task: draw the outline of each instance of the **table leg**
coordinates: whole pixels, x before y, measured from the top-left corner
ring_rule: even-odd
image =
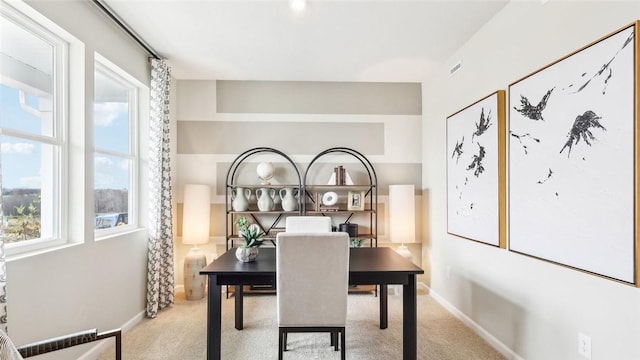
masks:
[[[207,360],[221,360],[221,316],[222,306],[221,299],[221,287],[217,283],[217,275],[209,275],[208,278],[207,315]]]
[[[236,285],[234,294],[235,300],[235,327],[238,331],[243,329],[243,285]]]
[[[380,295],[379,293],[380,301],[380,329],[386,329],[388,326],[388,285],[382,284],[380,287]]]
[[[409,274],[407,284],[403,284],[403,360],[415,360],[417,357],[417,302],[416,279],[416,274]]]

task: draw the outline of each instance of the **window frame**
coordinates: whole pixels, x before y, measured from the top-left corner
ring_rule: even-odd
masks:
[[[138,80],[97,52],[94,55],[94,88],[95,86],[95,76],[96,72],[100,72],[112,80],[122,85],[128,89],[128,123],[129,145],[128,153],[122,153],[93,146],[93,153],[94,167],[92,188],[95,195],[95,156],[99,154],[109,156],[113,156],[129,160],[131,165],[129,172],[128,187],[128,223],[124,225],[109,228],[99,229],[95,229],[95,220],[94,223],[94,231],[96,240],[100,240],[111,237],[115,235],[132,231],[139,228],[139,179],[140,163],[139,140],[138,138],[141,114],[140,105],[140,95],[142,92],[142,86]],[[95,135],[95,114],[92,118],[92,134]],[[95,109],[95,93],[94,95],[92,109]],[[91,209],[95,212],[95,198]]]
[[[68,174],[68,137],[67,133],[69,117],[69,83],[70,43],[54,29],[42,23],[38,22],[9,6],[1,6],[0,13],[3,21],[9,21],[51,45],[53,50],[52,89],[53,122],[51,136],[35,134],[24,131],[0,127],[0,134],[53,146],[52,150],[58,153],[54,155],[57,161],[52,170],[50,180],[41,179],[41,195],[45,181],[51,181],[51,198],[52,206],[46,209],[42,208],[40,213],[41,221],[46,215],[50,217],[52,230],[50,237],[33,239],[5,244],[6,255],[10,256],[27,253],[63,245],[69,242],[68,233],[68,224],[65,220],[68,216],[68,181],[63,174]],[[19,89],[20,85],[26,88],[29,84],[17,84],[12,81],[9,86]]]

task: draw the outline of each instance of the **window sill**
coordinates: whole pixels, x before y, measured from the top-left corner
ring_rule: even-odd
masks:
[[[84,243],[65,243],[61,245],[54,245],[47,247],[39,249],[29,250],[22,252],[17,252],[12,255],[10,249],[4,249],[7,254],[6,259],[7,263],[20,260],[31,257],[62,250],[81,245]]]
[[[63,250],[74,247],[84,245],[86,242],[68,242],[62,244],[54,245],[32,250],[17,251],[12,249],[7,249],[5,244],[6,259],[7,263],[20,260],[31,257]],[[127,230],[121,232],[105,234],[102,236],[94,238],[96,242],[104,240],[115,239],[142,232],[146,232],[146,228],[137,228],[133,229]]]
[[[134,228],[126,230],[124,230],[116,232],[111,232],[98,234],[97,232],[95,235],[95,242],[114,239],[125,236],[145,231],[146,233],[147,229],[145,228],[140,227],[138,228]]]

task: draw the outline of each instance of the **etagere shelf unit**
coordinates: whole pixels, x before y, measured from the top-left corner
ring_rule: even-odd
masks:
[[[370,247],[377,247],[377,207],[378,201],[377,178],[374,168],[367,158],[356,150],[344,147],[334,147],[323,151],[314,157],[308,165],[302,177],[298,168],[290,157],[277,149],[266,147],[256,147],[242,153],[233,160],[226,174],[225,199],[226,229],[226,251],[238,245],[235,243],[242,240],[235,225],[235,220],[241,216],[245,216],[258,225],[265,234],[264,239],[271,242],[275,247],[275,239],[278,232],[284,231],[284,218],[294,215],[298,216],[311,215],[331,216],[333,224],[348,223],[356,218],[366,232],[360,232],[351,236],[351,240],[366,241]],[[295,172],[296,184],[282,185],[278,184],[272,185],[245,182],[238,182],[238,172],[247,169],[242,167],[249,158],[261,154],[276,154],[285,159],[289,164],[289,168]],[[255,201],[249,203],[249,209],[242,211],[237,211],[232,208],[232,190],[241,188],[248,189],[255,195],[257,189],[271,189],[278,190],[286,188],[291,188],[298,191],[298,211],[287,211],[276,209],[264,211],[259,210]],[[330,155],[345,155],[353,157],[362,165],[366,174],[366,183],[338,185],[314,183],[309,183],[313,171],[317,171],[320,163]],[[329,191],[338,194],[339,202],[331,211],[316,210],[316,200],[315,193],[324,193]],[[350,210],[347,201],[349,192],[362,194],[363,209]],[[359,286],[350,288],[350,292],[373,292],[377,295],[377,286]],[[273,287],[251,286],[250,292],[273,291]],[[315,179],[319,179],[321,175],[315,174]],[[228,298],[230,289],[226,288]]]
[[[257,204],[250,204],[248,210],[244,211],[235,211],[231,206],[231,193],[233,189],[243,188],[248,189],[253,193],[258,189],[264,189],[264,188],[277,190],[285,188],[294,188],[301,194],[303,187],[300,172],[291,158],[284,153],[276,149],[267,147],[257,147],[248,150],[239,155],[231,164],[226,174],[225,199],[226,227],[226,251],[234,247],[236,241],[242,240],[237,231],[235,224],[235,220],[242,215],[252,219],[254,223],[258,224],[265,234],[264,239],[273,243],[278,232],[283,230],[279,225],[284,216],[293,215],[303,215],[302,195],[298,196],[298,211],[291,211],[277,210],[261,211],[256,208]],[[249,158],[259,154],[277,154],[284,158],[290,165],[291,169],[295,172],[297,180],[297,184],[277,185],[251,184],[238,184],[236,176],[239,169],[244,162]]]
[[[303,203],[305,215],[320,215],[344,218],[343,223],[349,223],[356,214],[364,214],[367,218],[366,224],[367,233],[359,233],[351,239],[368,240],[370,247],[377,247],[377,207],[378,201],[377,176],[373,167],[369,160],[361,153],[353,149],[345,147],[334,147],[325,150],[314,157],[307,167],[304,174],[303,181],[305,200]],[[330,155],[348,155],[356,158],[363,167],[366,172],[367,183],[363,184],[336,185],[334,184],[310,184],[309,180],[315,165],[323,158]],[[316,204],[318,199],[314,194],[330,191],[337,192],[339,198],[345,199],[350,192],[364,192],[364,206],[362,210],[350,210],[347,201],[340,201],[336,210],[328,211],[318,210]]]

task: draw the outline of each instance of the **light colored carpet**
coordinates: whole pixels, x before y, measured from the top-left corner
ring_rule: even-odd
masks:
[[[155,319],[146,319],[123,335],[123,360],[147,360],[206,359],[206,299],[195,301],[186,301],[183,294],[178,294],[175,303],[171,308],[161,311]],[[453,316],[428,295],[418,295],[418,359],[431,360],[482,360],[505,359],[501,355]],[[348,306],[348,322],[346,330],[347,345],[346,349],[347,359],[373,360],[378,359],[400,359],[402,355],[402,297],[389,295],[388,329],[379,329],[379,299],[371,295],[349,295]],[[245,296],[244,330],[238,331],[234,329],[233,297],[226,300],[223,293],[222,358],[232,360],[255,359],[277,359],[278,343],[278,333],[276,319],[275,295],[257,295]],[[340,359],[340,352],[335,352],[330,345],[329,334],[290,334],[285,359]],[[110,360],[114,358],[113,349],[109,348],[102,353],[97,360]]]

